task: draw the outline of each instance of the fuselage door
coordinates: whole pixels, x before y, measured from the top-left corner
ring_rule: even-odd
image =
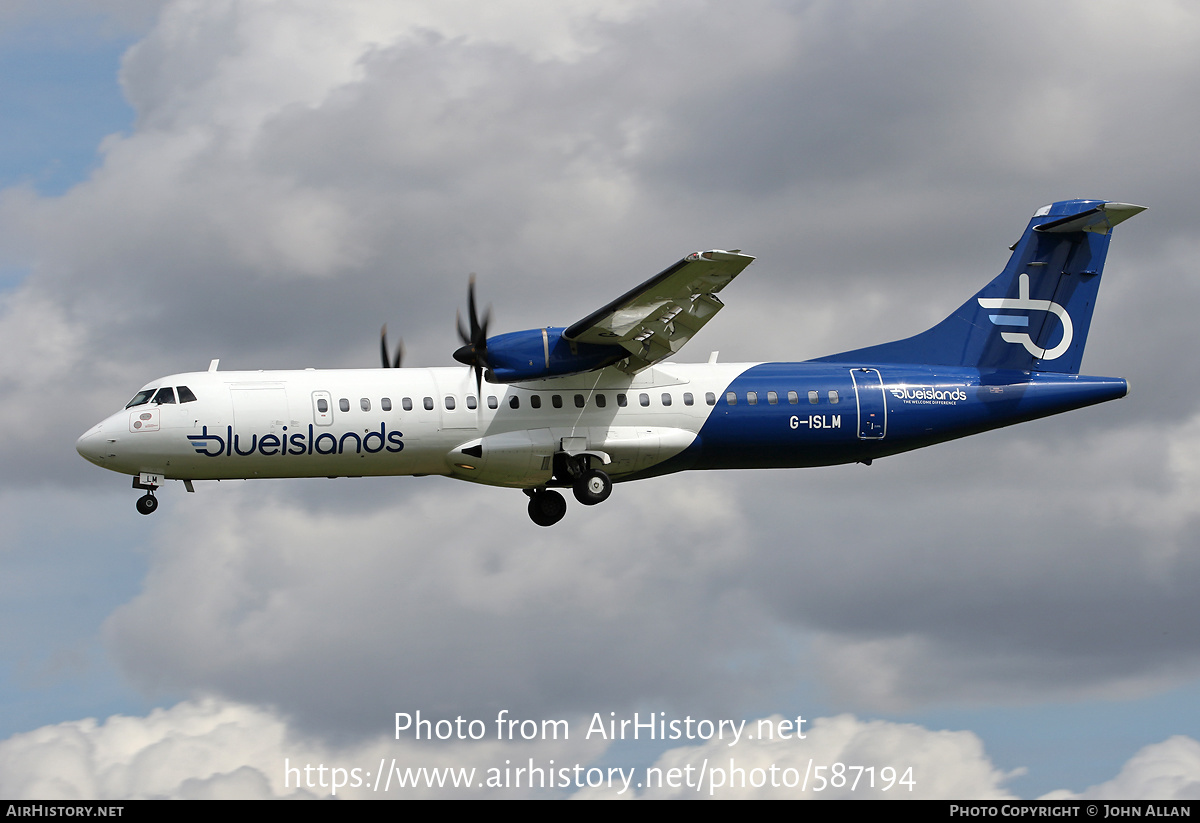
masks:
[[[327,426],[332,424],[333,420],[333,412],[331,394],[326,391],[316,391],[312,393],[313,417],[315,425],[320,426]]]
[[[886,404],[881,375],[877,369],[860,368],[851,370],[852,379],[854,383],[858,414],[858,439],[883,439],[886,434]]]

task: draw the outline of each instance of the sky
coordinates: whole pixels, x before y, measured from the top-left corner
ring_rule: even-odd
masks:
[[[0,8],[0,512],[0,797],[69,798],[330,796],[335,773],[302,772],[305,765],[342,769],[338,797],[999,797],[1200,798],[1200,517],[1200,366],[1194,356],[1200,291],[1193,195],[1200,183],[1200,13],[1189,4],[781,2],[320,2],[316,0],[61,0]],[[404,336],[407,366],[450,366],[469,271],[500,332],[572,323],[695,249],[741,248],[758,259],[722,296],[727,308],[677,357],[681,362],[801,360],[910,335],[940,320],[994,276],[1037,207],[1074,196],[1138,203],[1149,210],[1116,228],[1082,370],[1129,379],[1133,391],[1120,401],[863,465],[806,470],[682,474],[616,486],[610,500],[545,530],[528,522],[523,494],[435,478],[327,479],[167,485],[154,517],[138,516],[128,480],[83,462],[73,441],[157,376],[194,370],[374,367],[379,325]],[[704,764],[797,775],[812,766],[872,768],[875,787],[715,786],[622,787],[621,774]],[[495,770],[497,786],[373,788],[381,767]],[[608,739],[594,728],[638,714],[695,731],[673,739]],[[418,740],[396,715],[486,728],[481,739]],[[521,764],[581,770],[550,788],[513,787],[511,770]],[[497,717],[533,722],[535,739],[497,739]],[[567,740],[542,731],[563,719]]]

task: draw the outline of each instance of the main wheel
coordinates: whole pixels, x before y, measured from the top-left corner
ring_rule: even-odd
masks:
[[[537,525],[546,527],[551,526],[560,521],[566,514],[566,502],[562,495],[555,491],[547,490],[531,494],[528,506],[528,513],[532,521]]]
[[[607,474],[602,471],[593,469],[586,472],[573,486],[574,495],[579,502],[585,505],[595,505],[604,501],[611,495],[612,483]]]
[[[136,503],[137,510],[140,514],[147,515],[151,514],[157,509],[158,503],[156,498],[152,495],[148,493],[138,499]]]

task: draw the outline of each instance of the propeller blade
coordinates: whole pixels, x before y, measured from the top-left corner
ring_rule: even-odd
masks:
[[[404,352],[404,348],[402,339],[398,339],[396,351],[394,358],[389,358],[389,349],[387,342],[386,323],[381,327],[381,356],[383,368],[400,368],[402,361]]]
[[[476,385],[476,404],[477,412],[481,417],[484,400],[482,396],[482,386],[485,370],[490,373],[487,354],[487,332],[491,319],[491,306],[486,309],[482,318],[479,317],[475,292],[475,273],[469,275],[468,294],[468,325],[464,326],[461,311],[456,311],[456,328],[462,345],[452,354],[455,360],[471,368],[474,374]]]

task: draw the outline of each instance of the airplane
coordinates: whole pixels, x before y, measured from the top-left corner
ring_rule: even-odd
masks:
[[[219,371],[216,359],[206,371],[170,375],[145,384],[125,407],[88,430],[76,441],[79,454],[100,467],[131,476],[140,514],[157,510],[155,492],[167,480],[181,480],[189,493],[197,480],[302,477],[437,475],[525,491],[529,518],[542,527],[562,520],[568,504],[556,488],[570,488],[581,505],[597,505],[611,496],[612,484],[687,470],[810,467],[859,463],[1123,397],[1128,391],[1127,380],[1078,374],[1113,227],[1144,210],[1144,206],[1075,198],[1038,208],[1002,272],[936,326],[912,337],[799,362],[720,363],[715,351],[706,363],[680,364],[669,361],[724,305],[718,294],[755,259],[739,250],[696,251],[575,324],[489,335],[490,310],[478,317],[473,278],[468,289],[468,325],[457,319],[462,346],[453,355],[463,368],[401,368],[381,331],[382,370]]]

